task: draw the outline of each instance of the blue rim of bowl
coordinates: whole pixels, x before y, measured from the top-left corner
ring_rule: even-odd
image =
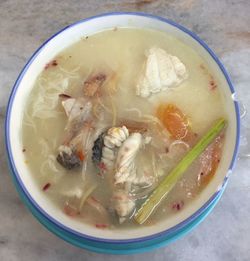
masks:
[[[16,168],[10,144],[10,118],[12,107],[16,92],[23,77],[30,66],[37,56],[43,49],[45,45],[58,35],[68,29],[82,23],[98,18],[109,16],[127,15],[136,16],[140,16],[157,20],[168,24],[178,29],[192,37],[195,40],[206,50],[218,65],[226,80],[232,94],[235,93],[232,83],[224,67],[212,50],[208,47],[206,43],[197,36],[191,31],[171,20],[150,14],[138,12],[109,12],[83,19],[65,27],[53,35],[42,44],[34,53],[23,68],[16,81],[11,92],[7,107],[5,126],[5,139],[8,158],[12,172],[18,182],[20,187],[34,207],[50,222],[69,233],[73,233],[75,236],[79,236],[79,240],[83,238],[96,242],[103,243],[110,243],[123,244],[137,242],[142,242],[148,240],[152,240],[157,237],[161,237],[170,233],[178,232],[182,228],[187,225],[199,216],[203,212],[207,209],[227,183],[228,175],[226,175],[219,190],[215,192],[203,206],[190,216],[180,223],[166,230],[147,236],[130,239],[108,239],[95,237],[84,234],[74,230],[64,225],[53,218],[44,210],[39,206],[26,189]],[[234,100],[236,119],[236,141],[233,156],[228,171],[232,171],[237,157],[240,137],[240,116],[238,102]]]

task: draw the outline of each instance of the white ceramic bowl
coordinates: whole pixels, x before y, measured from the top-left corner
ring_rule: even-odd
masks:
[[[234,92],[232,85],[222,65],[207,45],[191,32],[179,25],[171,21],[162,18],[140,13],[110,13],[83,20],[67,27],[57,33],[44,43],[34,54],[27,63],[16,82],[10,97],[7,114],[6,127],[6,141],[10,164],[19,188],[24,194],[28,202],[44,217],[60,228],[81,237],[99,242],[124,243],[148,240],[164,234],[175,231],[182,227],[187,225],[205,211],[206,209],[226,183],[228,175],[232,168],[236,157],[239,139],[239,115],[237,102],[232,99]],[[147,28],[165,32],[174,36],[193,48],[208,64],[212,68],[212,72],[220,82],[220,87],[225,107],[228,113],[228,125],[222,159],[217,172],[213,179],[196,199],[178,215],[160,222],[154,226],[147,227],[143,226],[139,226],[130,230],[102,230],[86,225],[66,216],[47,199],[38,187],[33,179],[29,169],[25,163],[25,158],[22,152],[22,141],[21,137],[23,112],[26,102],[33,87],[34,82],[39,74],[43,69],[45,65],[49,61],[65,48],[78,41],[83,37],[91,35],[115,27],[126,27]]]

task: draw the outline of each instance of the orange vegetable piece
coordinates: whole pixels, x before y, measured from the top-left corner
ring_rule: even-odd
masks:
[[[82,150],[78,151],[78,156],[81,161],[84,161],[85,157],[85,156]]]
[[[215,140],[203,153],[201,160],[203,160],[203,162],[200,174],[198,175],[201,175],[201,184],[202,186],[208,184],[212,178],[215,174],[217,170],[218,166],[220,162],[223,144],[223,136],[218,136]]]
[[[157,113],[156,111],[157,116],[163,124],[174,139],[185,140],[187,140],[192,132],[190,126],[189,121],[185,114],[176,106],[172,104],[166,104],[168,105],[161,104],[157,109]]]

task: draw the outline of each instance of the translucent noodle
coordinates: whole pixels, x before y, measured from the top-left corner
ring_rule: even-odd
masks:
[[[32,113],[32,117],[36,117],[41,119],[54,118],[64,113],[62,111],[56,110],[56,108],[58,104],[58,95],[62,92],[63,92],[68,88],[69,84],[69,78],[64,78],[62,74],[58,74],[55,76],[57,80],[51,81],[47,81],[44,77],[40,77],[38,80],[38,84],[40,89],[39,93],[34,97],[33,96]]]
[[[139,118],[143,117],[142,116],[142,114],[140,110],[136,108],[127,108],[129,109],[125,109],[125,111],[130,112],[136,112],[137,113]]]
[[[70,71],[65,70],[63,67],[59,66],[58,67],[60,71],[68,75],[69,78],[80,78],[79,74],[75,73],[79,71],[81,67],[80,66],[80,65],[76,67],[72,70]]]
[[[28,126],[33,129],[36,134],[37,132],[37,128],[34,122],[31,117],[27,111],[26,109],[24,112],[23,122],[23,126],[24,125]]]
[[[41,172],[42,176],[46,176],[48,173],[49,172],[45,170],[47,169],[47,170],[49,169],[53,171],[58,173],[60,172],[59,168],[56,167],[56,159],[55,155],[51,154],[49,155],[48,155],[47,159],[42,163],[40,169],[40,174]]]
[[[101,106],[102,107],[109,113],[112,114],[112,111],[107,107],[103,104],[99,96],[98,99],[97,97],[98,102]]]
[[[79,207],[79,211],[81,211],[82,208],[87,199],[92,193],[96,188],[97,186],[98,185],[94,184],[90,186],[85,192],[82,197],[80,201]]]

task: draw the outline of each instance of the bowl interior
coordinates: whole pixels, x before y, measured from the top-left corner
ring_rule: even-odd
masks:
[[[114,239],[133,239],[151,235],[171,228],[191,217],[195,212],[200,211],[212,196],[219,191],[223,183],[225,183],[225,178],[232,167],[236,151],[238,136],[237,124],[238,120],[237,107],[232,98],[232,90],[230,90],[228,83],[221,69],[209,52],[191,35],[172,24],[162,19],[158,19],[150,16],[129,14],[113,14],[93,18],[82,21],[70,26],[58,33],[44,44],[32,57],[24,69],[16,83],[15,88],[10,99],[7,122],[7,142],[11,164],[15,170],[15,174],[23,190],[37,208],[45,215],[61,226],[79,233],[97,238]],[[228,127],[223,154],[222,160],[216,175],[209,184],[193,202],[176,216],[167,220],[163,220],[154,226],[146,227],[142,226],[132,230],[103,230],[100,236],[100,230],[78,222],[67,217],[48,200],[40,190],[33,179],[29,169],[25,163],[25,159],[22,150],[22,143],[21,134],[23,110],[37,76],[42,70],[45,64],[66,47],[81,39],[81,37],[93,34],[113,27],[126,27],[147,28],[166,32],[178,38],[190,46],[198,52],[208,64],[212,68],[212,72],[218,80],[221,88],[222,97],[224,105],[228,113]]]

